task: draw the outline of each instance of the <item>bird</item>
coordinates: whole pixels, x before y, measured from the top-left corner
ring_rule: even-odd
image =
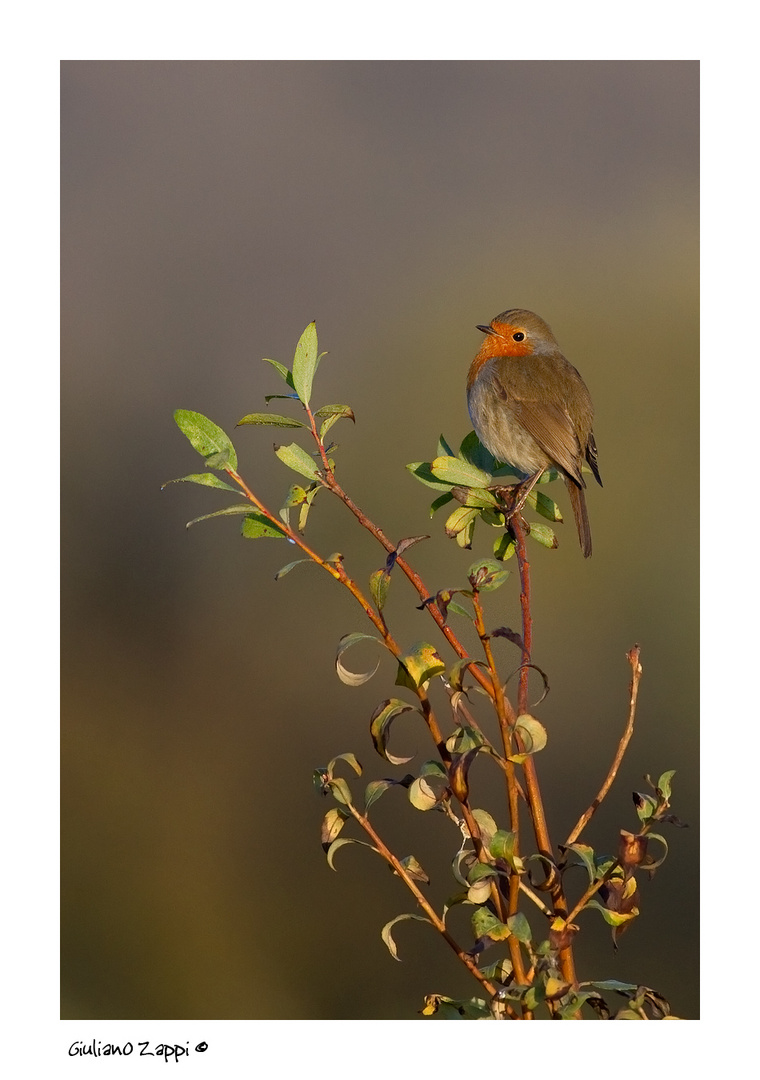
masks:
[[[584,558],[592,554],[592,544],[581,464],[586,461],[598,483],[602,485],[597,458],[597,449],[592,429],[593,407],[588,389],[576,368],[565,358],[548,324],[532,311],[514,307],[494,317],[489,324],[476,326],[486,337],[470,366],[467,382],[468,411],[478,439],[497,460],[508,465],[523,477],[510,516],[520,511],[529,493],[546,469],[557,468],[566,483]]]

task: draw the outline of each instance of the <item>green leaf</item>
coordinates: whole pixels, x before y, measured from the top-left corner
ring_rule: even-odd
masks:
[[[414,807],[421,811],[427,811],[435,808],[440,802],[442,796],[448,785],[448,778],[445,769],[439,761],[429,760],[423,764],[420,770],[420,775],[414,780],[409,789],[409,800]]]
[[[446,492],[434,500],[430,507],[430,517],[433,517],[436,511],[453,500],[453,496],[447,492]]]
[[[413,690],[422,686],[435,676],[445,671],[445,664],[433,646],[422,641],[414,644],[407,653],[400,657],[396,685],[405,686]]]
[[[351,672],[343,665],[341,657],[346,650],[359,641],[366,640],[382,645],[382,641],[374,636],[356,632],[346,635],[340,639],[339,645],[336,657],[336,671],[341,681],[347,686],[358,686],[368,681],[379,668],[380,660],[372,671],[364,673]]]
[[[361,775],[363,770],[361,765],[355,755],[351,751],[337,755],[331,760],[327,767],[327,773],[332,778],[336,764],[340,761],[346,761],[357,775]]]
[[[294,484],[289,489],[285,501],[283,505],[283,509],[299,505],[304,502],[307,496],[307,491],[300,485]]]
[[[500,561],[505,561],[514,555],[516,548],[515,541],[505,532],[495,541],[493,549],[495,558]]]
[[[215,463],[210,466],[222,470],[227,466],[237,472],[237,457],[232,442],[223,430],[202,414],[188,410],[179,409],[174,412],[175,422],[194,448],[206,459],[215,459]],[[216,456],[221,454],[225,463]]]
[[[466,497],[463,505],[470,507],[475,507],[479,509],[491,511],[499,505],[495,496],[488,490],[484,488],[468,488]],[[499,525],[502,521],[501,515],[499,517]]]
[[[496,469],[496,460],[481,443],[473,430],[462,440],[459,451],[459,458],[482,470],[492,476]]]
[[[406,871],[408,875],[412,880],[425,882],[423,883],[427,884],[431,883],[429,877],[415,856],[410,855],[398,860]]]
[[[606,980],[596,981],[596,980],[587,984],[582,984],[592,986],[603,991],[612,991],[617,992],[624,996],[635,994],[638,985],[617,980]]]
[[[469,666],[474,664],[486,668],[485,662],[473,660],[471,657],[464,657],[455,663],[451,669],[447,677],[449,684],[456,691],[464,689],[464,678]]]
[[[388,779],[381,779],[369,783],[365,790],[365,813],[367,813],[372,805],[392,786],[396,786],[401,782]]]
[[[515,832],[503,830],[496,830],[489,844],[489,851],[494,857],[505,860],[512,869],[519,873],[523,873],[525,869],[523,860],[515,854],[517,839]]]
[[[556,535],[552,529],[539,523],[531,522],[529,535],[541,545],[551,549],[558,547],[558,541]]]
[[[353,411],[349,406],[340,404],[334,404],[322,407],[314,413],[315,418],[325,419],[320,429],[320,439],[323,441],[325,436],[332,426],[341,418],[347,418],[351,420],[355,423],[355,416]]]
[[[643,869],[650,873],[663,864],[667,856],[669,848],[667,842],[663,836],[653,832],[648,833],[648,841],[654,840],[660,842],[666,850],[660,859],[655,859],[651,856],[647,856],[642,866]]]
[[[253,413],[245,416],[237,422],[237,426],[248,425],[273,426],[289,428],[303,428],[307,426],[301,422],[293,418],[272,413]]]
[[[295,389],[292,375],[289,369],[279,362],[275,360],[267,358],[264,358],[264,362],[268,363],[276,369],[288,386]],[[270,395],[273,397],[278,397],[281,395]],[[294,395],[287,395],[287,397],[291,397]]]
[[[484,592],[496,590],[505,582],[510,574],[499,562],[493,559],[481,559],[471,565],[467,573],[468,578],[473,588]]]
[[[452,537],[458,537],[462,534],[466,535],[468,528],[471,528],[479,512],[477,508],[470,508],[460,505],[452,513],[446,521],[444,527],[447,536]]]
[[[438,804],[439,800],[439,796],[427,778],[418,776],[410,786],[409,791],[409,800],[414,807],[422,812],[434,809]]]
[[[633,793],[635,809],[640,820],[645,823],[653,817],[657,809],[657,800],[647,794],[637,792]]]
[[[586,903],[585,907],[598,909],[607,923],[616,928],[622,926],[636,918],[639,914],[639,908],[633,908],[629,913],[621,913],[610,910],[595,900],[591,899]]]
[[[488,847],[498,830],[497,824],[489,812],[479,808],[475,808],[472,812],[474,818],[478,825],[484,845]]]
[[[414,920],[429,923],[431,922],[427,917],[415,914],[403,914],[398,916],[386,923],[381,932],[381,936],[393,958],[400,961],[396,945],[391,933],[391,929],[396,923],[406,920]]]
[[[482,734],[474,728],[466,724],[456,728],[452,734],[446,740],[446,746],[450,753],[461,755],[469,751],[478,747],[483,746],[484,738]],[[479,666],[485,666],[479,662]]]
[[[455,457],[456,455],[449,445],[442,433],[439,438],[436,457],[445,456]]]
[[[316,325],[313,320],[303,332],[296,347],[293,364],[292,373],[294,387],[304,405],[308,405],[311,395],[312,383],[318,362],[318,346]]]
[[[374,746],[378,754],[393,764],[397,765],[408,762],[412,757],[402,757],[391,754],[387,749],[387,744],[390,732],[390,726],[397,717],[407,712],[420,712],[416,708],[399,699],[388,699],[380,704],[373,713],[370,723],[370,731]]]
[[[658,780],[656,785],[656,789],[662,797],[667,801],[669,801],[671,796],[671,784],[672,778],[675,774],[676,770],[670,770],[663,773]]]
[[[491,475],[473,465],[458,458],[453,458],[445,455],[437,458],[430,464],[430,470],[435,477],[452,485],[462,485],[480,489],[487,488],[492,480]]]
[[[203,515],[192,520],[186,524],[186,528],[190,528],[193,525],[202,521],[221,516],[247,514],[250,510],[250,503],[244,503],[228,507],[209,514]]]
[[[162,485],[161,491],[171,484],[183,482],[189,482],[204,486],[237,493],[238,489],[223,481],[213,473],[206,473],[202,474],[193,474],[183,477],[171,480]]]
[[[587,871],[589,878],[589,883],[593,883],[597,877],[597,867],[594,849],[588,845],[575,843],[567,846],[565,850],[574,852],[581,860]]]
[[[468,875],[469,882],[467,896],[468,900],[472,903],[478,905],[486,903],[491,895],[491,888],[493,880],[497,875],[496,869],[492,866],[477,862],[471,869]]]
[[[389,573],[383,567],[371,575],[369,580],[370,592],[377,608],[378,612],[382,611],[386,601],[391,578]]]
[[[536,753],[543,749],[547,745],[548,738],[546,730],[536,718],[528,714],[518,715],[515,725],[515,730],[520,736],[524,745],[524,753],[528,755]]]
[[[526,500],[528,504],[535,508],[537,512],[550,521],[562,522],[564,520],[561,512],[557,504],[550,498],[534,488],[528,495]]]
[[[314,460],[302,447],[295,443],[284,446],[275,446],[275,452],[279,459],[290,468],[312,480],[319,478],[319,473]]]
[[[428,486],[448,493],[453,484],[437,479],[431,471],[431,463],[425,462],[414,462],[406,465],[406,468],[422,483]]]
[[[336,800],[344,805],[351,806],[353,802],[350,789],[346,781],[340,777],[336,777],[328,780],[326,785]]]
[[[471,921],[473,932],[476,939],[487,937],[491,940],[496,941],[504,940],[511,934],[508,926],[497,918],[486,907],[478,907],[472,914]]]
[[[483,999],[472,998],[468,1000],[459,1000],[436,994],[430,994],[425,996],[425,1005],[420,1014],[426,1017],[434,1016],[441,1020],[472,1020],[491,1019],[491,1010]]]
[[[250,539],[269,538],[287,538],[287,534],[277,525],[260,512],[257,511],[252,513],[248,513],[242,524],[241,530],[243,537]]]
[[[532,935],[530,925],[526,917],[522,912],[518,913],[508,918],[507,923],[510,932],[520,941],[525,944],[530,943]]]
[[[275,575],[275,580],[279,580],[291,571],[297,565],[305,563],[310,563],[313,565],[318,565],[311,559],[298,559],[282,567]]]
[[[317,494],[322,489],[317,485],[312,485],[306,495],[306,498],[303,500],[299,514],[298,527],[299,532],[303,534],[305,530],[308,516],[314,500]]]
[[[334,861],[334,856],[338,849],[349,844],[355,844],[360,846],[364,846],[380,854],[377,848],[366,842],[350,838],[338,838],[332,842],[327,852],[327,860],[329,867],[335,871]]]

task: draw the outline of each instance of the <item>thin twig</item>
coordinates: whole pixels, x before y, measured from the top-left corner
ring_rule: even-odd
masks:
[[[629,709],[626,727],[621,739],[615,756],[606,778],[597,795],[588,808],[581,816],[565,842],[565,847],[575,842],[611,788],[633,733],[639,686],[643,670],[639,661],[640,653],[640,647],[637,643],[626,655],[632,669],[632,676],[630,687]]]
[[[349,803],[348,808],[355,819],[372,840],[379,852],[404,882],[432,924],[463,963],[491,997],[497,995],[498,987],[484,976],[471,956],[461,948],[448,931],[443,921],[421,891],[417,884],[400,861],[385,844],[376,832],[368,818]]]

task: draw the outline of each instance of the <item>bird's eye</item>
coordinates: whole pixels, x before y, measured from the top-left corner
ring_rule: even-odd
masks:
[[[518,331],[513,334],[512,336],[515,341],[519,342],[524,340],[525,336],[524,332]]]

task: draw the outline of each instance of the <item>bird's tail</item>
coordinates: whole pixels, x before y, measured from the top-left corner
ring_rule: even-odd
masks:
[[[592,541],[584,491],[576,482],[569,478],[566,481],[577,528],[580,544],[584,557],[589,557],[592,552]]]

